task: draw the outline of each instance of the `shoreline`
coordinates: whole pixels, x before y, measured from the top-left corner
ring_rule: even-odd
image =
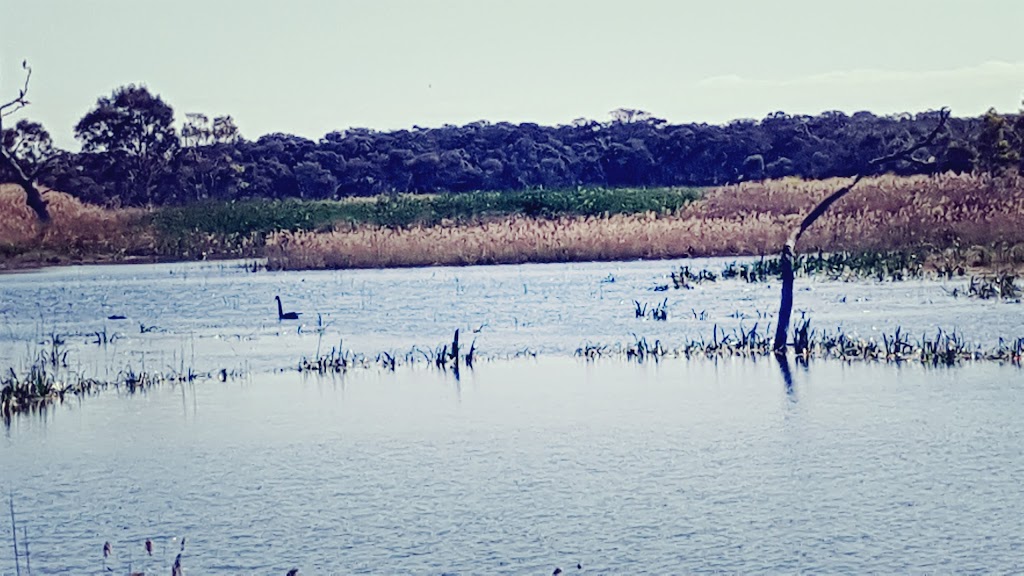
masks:
[[[67,261],[56,263],[39,260],[9,266],[10,262],[0,262],[0,276],[24,274],[54,269],[97,266],[126,266],[135,265],[233,262],[276,272],[296,272],[320,270],[395,270],[423,268],[510,266],[527,264],[622,263],[643,261],[648,262],[711,259],[755,260],[760,259],[770,260],[778,257],[778,253],[757,254],[753,253],[730,253],[726,254],[690,254],[645,258],[630,258],[546,260],[529,260],[505,262],[447,263],[414,264],[383,266],[359,266],[321,269],[315,268],[282,269],[268,268],[266,256],[239,257],[235,256],[214,257],[199,259],[164,257],[137,257],[122,259],[109,259],[99,258],[92,260]],[[964,267],[961,277],[990,275],[1005,272],[1017,274],[1024,274],[1024,263],[1007,263],[984,266],[975,265]],[[941,253],[925,254],[907,250],[893,249],[885,252],[894,253],[920,254],[924,259],[924,278],[941,279],[941,274],[934,266],[933,260]],[[796,253],[796,257],[817,257],[820,253],[828,256],[833,254],[848,255],[843,252],[816,252]],[[852,270],[852,275],[856,277],[856,270]]]
[[[117,258],[102,256],[91,259],[78,259],[53,262],[48,259],[35,259],[28,261],[17,261],[13,263],[9,261],[0,261],[0,275],[27,273],[41,270],[67,268],[83,266],[109,266],[188,263],[209,262],[244,261],[265,261],[263,256],[243,257],[230,255],[197,259],[191,258],[179,258],[168,256],[137,256],[125,258]]]

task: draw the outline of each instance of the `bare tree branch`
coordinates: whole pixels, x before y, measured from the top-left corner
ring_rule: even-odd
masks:
[[[869,162],[869,166],[873,167],[882,165],[892,161],[905,160],[911,158],[912,154],[931,145],[939,134],[950,116],[950,110],[944,106],[939,112],[939,119],[935,127],[923,140],[901,151],[879,157],[874,159]]]
[[[792,269],[796,243],[805,231],[837,201],[851,191],[867,175],[864,170],[856,175],[851,183],[835,191],[823,200],[802,220],[800,225],[791,232],[780,253],[782,284],[782,292],[773,348],[777,355],[785,355],[788,331],[792,310],[794,274]],[[868,168],[876,168],[892,162],[905,161],[921,165],[930,165],[932,162],[924,162],[911,157],[915,153],[931,145],[944,127],[950,115],[948,108],[942,108],[939,112],[938,122],[934,128],[924,139],[901,150],[872,159],[868,163]]]
[[[12,100],[4,104],[0,105],[0,118],[8,116],[31,103],[26,98],[28,91],[29,82],[31,77],[32,71],[31,67],[27,65],[27,61],[23,61],[22,68],[26,70],[26,74],[23,86],[19,91],[18,96]],[[11,108],[11,110],[6,109]]]
[[[17,184],[23,188],[26,194],[26,203],[34,211],[41,222],[49,222],[50,217],[46,201],[39,190],[34,184],[32,180],[37,174],[27,175],[11,152],[5,149],[0,142],[0,165],[6,166],[13,174]],[[3,135],[3,127],[2,118],[11,114],[28,105],[27,94],[32,70],[24,60],[21,67],[26,71],[24,83],[16,98],[0,106],[0,135]]]

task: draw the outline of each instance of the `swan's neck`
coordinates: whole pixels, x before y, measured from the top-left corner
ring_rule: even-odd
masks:
[[[277,298],[276,298],[279,316],[279,318],[283,317],[283,309],[281,301],[279,297]]]

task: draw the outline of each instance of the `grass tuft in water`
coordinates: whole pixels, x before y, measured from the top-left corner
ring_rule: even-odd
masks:
[[[1020,366],[1024,357],[1024,338],[1000,339],[997,346],[989,348],[969,343],[960,332],[940,329],[934,334],[924,334],[913,342],[904,329],[897,327],[893,333],[882,333],[880,339],[860,337],[848,334],[839,329],[831,332],[812,328],[810,319],[805,317],[794,330],[790,344],[798,359],[829,359],[847,362],[881,362],[890,363],[917,362],[927,366],[955,366],[967,362],[992,361]],[[632,343],[611,345],[588,342],[575,350],[575,356],[590,361],[609,358],[640,362],[673,358],[693,359],[744,358],[766,357],[773,354],[773,326],[767,325],[762,331],[757,323],[751,329],[741,328],[728,332],[714,324],[710,341],[704,337],[687,341],[673,347],[659,340],[649,343],[646,338],[634,335]]]
[[[478,356],[475,337],[471,343],[469,349],[464,351],[460,343],[460,330],[456,329],[451,342],[445,342],[430,350],[414,347],[403,355],[388,351],[379,352],[373,359],[363,354],[344,349],[341,343],[324,354],[317,353],[313,358],[302,357],[298,365],[298,371],[304,373],[325,374],[344,373],[352,369],[367,368],[375,366],[390,371],[395,371],[398,366],[424,364],[445,371],[450,369],[458,375],[461,365],[471,369]]]
[[[191,368],[162,373],[136,369],[130,366],[123,367],[112,380],[103,380],[84,376],[70,369],[68,362],[68,351],[61,336],[52,335],[45,347],[34,354],[27,363],[28,367],[21,371],[11,368],[0,379],[0,412],[5,424],[9,426],[12,416],[25,413],[40,412],[54,405],[63,403],[66,398],[87,396],[109,388],[122,390],[130,394],[143,392],[158,385],[191,383],[201,379],[217,378],[222,381],[242,375],[237,371],[220,370],[216,373],[200,373]]]

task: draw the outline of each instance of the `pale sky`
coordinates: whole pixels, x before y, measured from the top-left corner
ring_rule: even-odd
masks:
[[[166,99],[181,120],[186,112],[233,115],[244,136],[253,140],[269,132],[285,132],[316,139],[331,131],[361,126],[381,130],[473,122],[478,120],[564,124],[581,117],[604,121],[611,110],[622,107],[641,109],[672,122],[724,122],[738,118],[762,118],[768,113],[815,114],[825,110],[870,111],[881,114],[951,107],[956,116],[974,116],[991,107],[1007,112],[1019,111],[1024,90],[1024,43],[1017,31],[1024,19],[1023,0],[721,0],[689,1],[515,0],[216,1],[212,0],[0,0],[0,99],[10,99],[21,84],[20,63],[26,58],[34,68],[30,94],[32,106],[19,116],[41,121],[60,146],[76,148],[72,127],[97,101],[120,85],[139,82]]]

